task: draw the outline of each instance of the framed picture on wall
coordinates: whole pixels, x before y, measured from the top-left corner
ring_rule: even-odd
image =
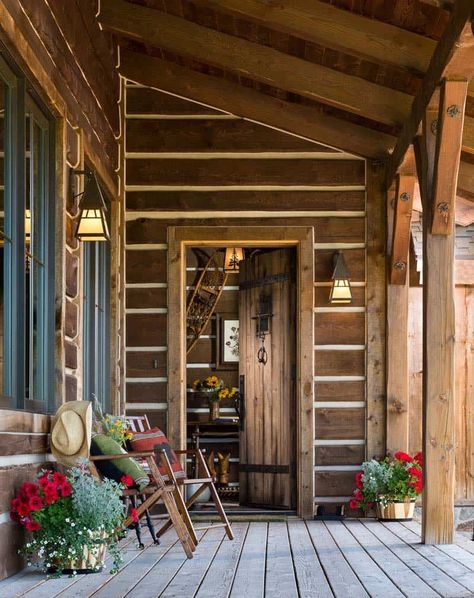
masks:
[[[217,322],[216,355],[216,365],[217,369],[235,369],[239,362],[239,320],[234,318],[227,317],[223,315],[217,315]]]

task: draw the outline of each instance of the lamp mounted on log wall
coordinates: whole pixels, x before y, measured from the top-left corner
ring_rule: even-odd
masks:
[[[334,269],[332,277],[332,285],[329,299],[330,303],[337,304],[344,304],[352,302],[352,296],[349,272],[347,268],[343,254],[339,250],[334,256]]]
[[[239,266],[241,261],[244,260],[244,252],[243,248],[239,247],[227,247],[226,249],[224,267],[225,272],[230,273],[239,273]]]
[[[81,196],[79,207],[79,219],[76,234],[77,239],[81,241],[108,241],[110,238],[106,217],[107,207],[95,172],[91,171],[80,171],[76,170],[73,174],[80,175],[84,175],[86,178],[84,191],[77,196]]]

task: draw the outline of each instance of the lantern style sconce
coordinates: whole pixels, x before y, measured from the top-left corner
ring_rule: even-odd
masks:
[[[243,248],[239,247],[226,247],[224,267],[225,272],[230,273],[239,273],[239,266],[241,261],[244,260],[244,252]]]
[[[352,295],[350,283],[350,276],[342,253],[339,251],[334,256],[334,269],[332,277],[332,286],[329,299],[330,303],[337,304],[346,304],[352,302]]]
[[[74,174],[86,176],[85,189],[80,195],[81,197],[79,207],[79,219],[76,234],[76,238],[81,241],[106,241],[110,240],[110,236],[108,228],[106,216],[107,208],[96,174],[92,171],[74,171]]]
[[[25,237],[25,241],[28,245],[29,244],[31,235],[31,213],[30,209],[25,209],[25,222],[24,227]]]

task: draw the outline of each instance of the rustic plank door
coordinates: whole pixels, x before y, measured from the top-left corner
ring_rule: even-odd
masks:
[[[292,509],[296,503],[295,398],[296,333],[295,310],[295,252],[291,249],[279,249],[256,255],[240,264],[239,316],[240,322],[240,379],[244,396],[240,440],[240,499],[242,504]],[[258,361],[258,354],[263,342],[257,335],[257,314],[267,307],[272,315],[269,325],[269,332],[265,337],[266,365]]]

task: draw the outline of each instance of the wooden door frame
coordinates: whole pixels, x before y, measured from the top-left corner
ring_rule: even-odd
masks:
[[[297,383],[296,391],[297,505],[298,516],[312,519],[314,512],[314,309],[314,228],[304,226],[261,226],[231,226],[225,227],[177,226],[168,228],[168,422],[167,432],[172,445],[180,449],[186,448],[186,251],[187,247],[195,245],[211,247],[219,247],[236,245],[246,247],[296,247],[297,257],[297,299],[296,303],[297,329],[296,353]]]

